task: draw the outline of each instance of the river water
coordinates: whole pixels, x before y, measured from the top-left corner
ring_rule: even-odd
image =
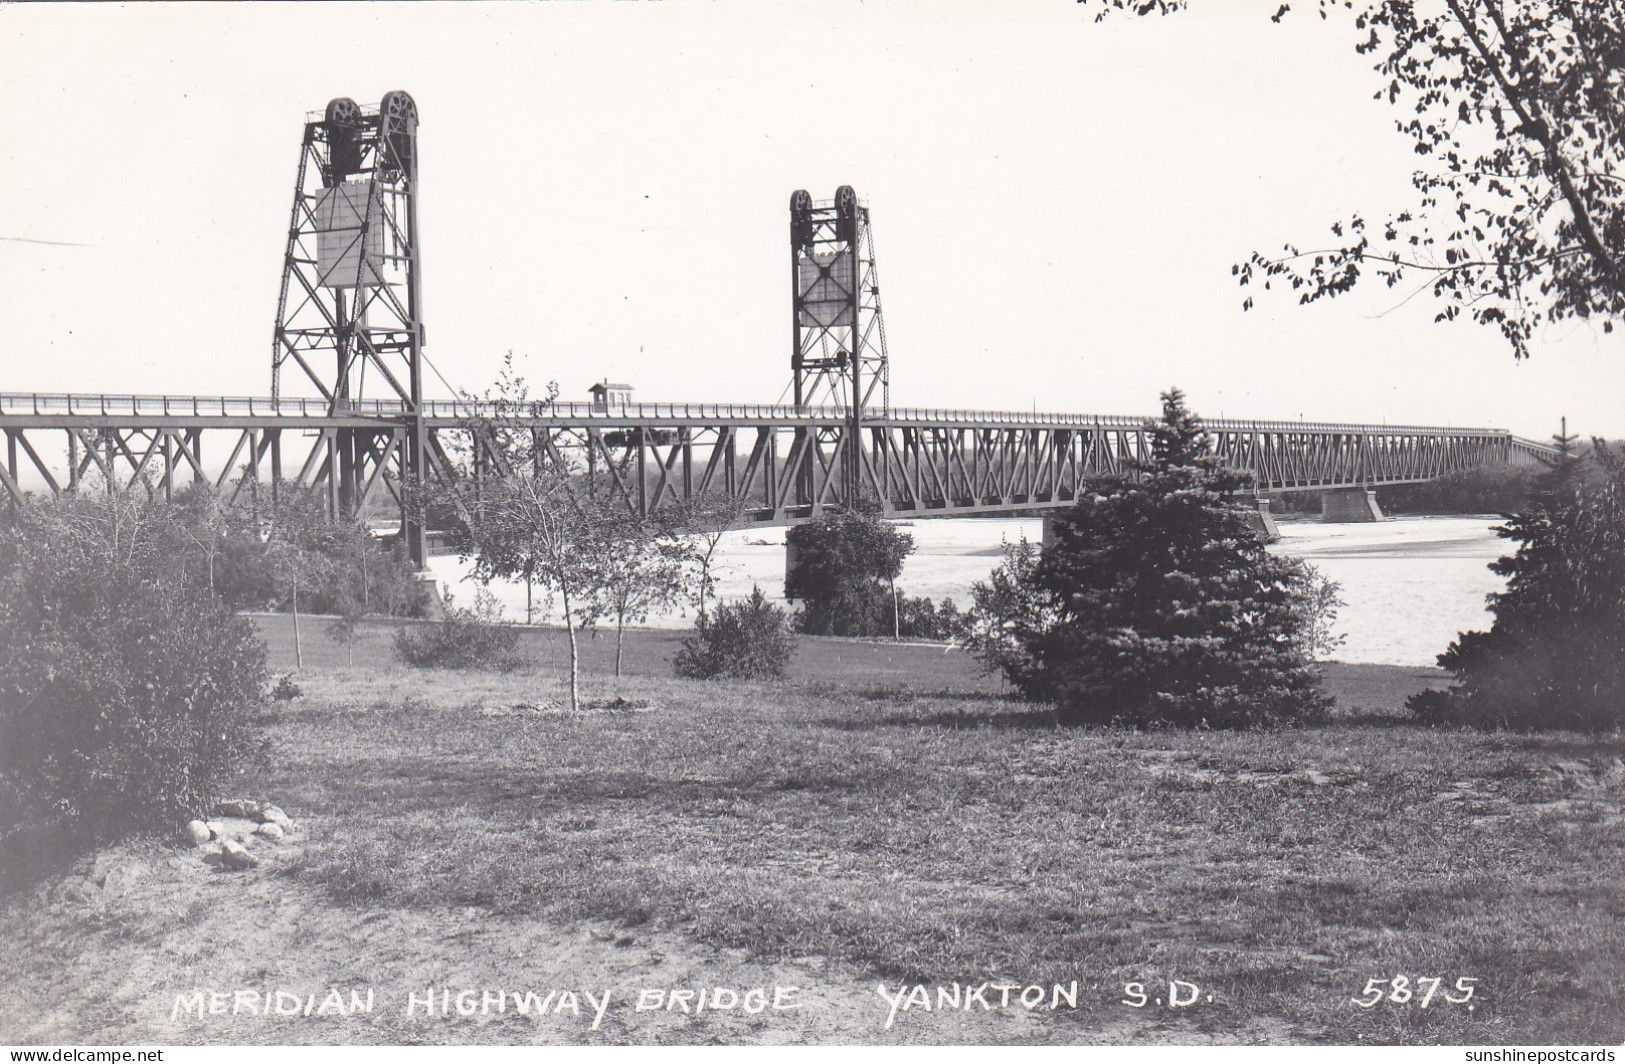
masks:
[[[1485,597],[1503,586],[1501,581],[1486,566],[1511,546],[1494,534],[1494,517],[1404,517],[1373,524],[1324,524],[1314,521],[1281,521],[1282,539],[1271,549],[1307,560],[1340,586],[1341,606],[1335,628],[1345,640],[1330,657],[1343,661],[1428,666],[1460,631],[1490,626]],[[986,577],[1001,560],[1003,542],[1042,536],[1038,519],[960,518],[899,522],[915,539],[916,548],[897,583],[901,592],[912,596],[951,597],[962,606],[969,605],[971,584]],[[784,528],[732,532],[723,543],[716,568],[721,599],[748,597],[754,584],[781,602],[784,568]],[[474,587],[463,579],[468,567],[452,557],[432,559],[431,568],[461,603],[471,601]],[[526,613],[524,585],[493,585],[508,619],[524,621]],[[675,628],[692,624],[691,608],[648,619],[648,627]],[[538,592],[533,601],[538,623],[557,619],[546,596]]]

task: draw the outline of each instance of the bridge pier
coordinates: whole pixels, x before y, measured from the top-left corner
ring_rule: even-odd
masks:
[[[1321,517],[1322,523],[1363,523],[1384,521],[1385,517],[1378,503],[1375,491],[1367,488],[1348,488],[1321,492],[1322,513]]]
[[[1269,496],[1260,494],[1255,499],[1256,508],[1249,516],[1249,525],[1267,542],[1274,542],[1280,538],[1280,531],[1271,511],[1271,501]]]
[[[791,579],[800,562],[800,550],[792,543],[787,538],[784,546],[785,568],[785,597],[788,603],[794,601],[789,594]]]

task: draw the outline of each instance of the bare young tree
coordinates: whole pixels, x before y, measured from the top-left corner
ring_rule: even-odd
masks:
[[[569,648],[569,697],[572,710],[580,709],[578,631],[591,628],[599,614],[602,576],[615,546],[595,513],[583,506],[572,489],[568,468],[524,465],[505,476],[490,479],[481,484],[481,495],[470,524],[475,576],[483,580],[524,577],[560,594]]]
[[[455,469],[459,509],[469,529],[464,556],[473,559],[475,578],[524,580],[527,587],[527,615],[530,589],[535,585],[559,594],[569,647],[569,697],[572,711],[580,707],[580,664],[578,632],[591,629],[601,614],[603,575],[614,547],[598,506],[592,504],[570,457],[554,446],[551,435],[533,421],[557,400],[558,382],[547,384],[545,397],[535,399],[510,350],[495,384],[481,396],[465,396],[473,413],[464,421],[469,449]]]
[[[731,494],[707,494],[690,499],[671,518],[671,529],[686,541],[684,555],[696,574],[691,594],[701,618],[707,615],[707,603],[715,594],[715,561],[722,542],[727,533],[737,528],[745,518],[749,503],[743,497]]]
[[[676,604],[685,595],[685,566],[692,556],[690,544],[661,524],[638,516],[616,502],[598,494],[589,509],[605,540],[601,569],[595,575],[595,596],[599,616],[614,618],[616,625],[615,676],[622,675],[625,625],[646,619],[652,612]]]

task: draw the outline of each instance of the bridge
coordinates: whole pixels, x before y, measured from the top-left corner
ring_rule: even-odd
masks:
[[[274,337],[270,397],[0,393],[0,432],[6,440],[0,487],[13,500],[37,489],[62,494],[88,482],[142,486],[167,498],[192,484],[207,484],[236,499],[263,482],[273,491],[288,481],[325,490],[332,512],[358,514],[385,501],[398,510],[411,555],[421,565],[427,556],[424,519],[408,498],[452,489],[461,477],[508,473],[488,436],[492,423],[530,434],[536,451],[567,467],[586,470],[630,508],[645,514],[715,495],[740,500],[742,523],[789,524],[867,496],[890,518],[1054,511],[1071,503],[1094,474],[1128,472],[1151,453],[1151,428],[1145,417],[894,408],[868,207],[845,185],[827,202],[799,190],[791,197],[792,404],[508,402],[425,399],[424,327],[418,316],[417,108],[409,95],[395,91],[374,109],[340,98],[305,122]],[[1373,489],[1508,463],[1533,462],[1553,450],[1503,430],[1273,421],[1206,420],[1215,453],[1252,474],[1266,523],[1269,493],[1319,491],[1327,519],[1380,520]],[[313,394],[285,395],[283,372],[291,366],[296,385]],[[383,397],[363,395],[369,370]]]

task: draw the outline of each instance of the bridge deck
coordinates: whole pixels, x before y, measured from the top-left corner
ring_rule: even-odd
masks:
[[[313,427],[365,427],[406,417],[407,405],[397,400],[331,400],[304,397],[188,396],[0,392],[0,426],[86,424],[88,419],[112,419],[121,424],[148,423],[285,426],[295,420]],[[478,419],[500,419],[541,425],[600,424],[639,427],[694,425],[783,423],[837,427],[850,421],[851,409],[837,406],[800,406],[766,404],[634,403],[614,405],[574,402],[516,404],[484,401],[434,400],[420,404],[421,420],[437,427],[456,427]],[[909,425],[996,428],[1076,427],[1134,431],[1145,427],[1144,415],[1107,415],[966,409],[893,407],[887,414],[865,412],[865,425]],[[1203,419],[1209,431],[1244,431],[1510,438],[1505,429],[1242,419]]]

